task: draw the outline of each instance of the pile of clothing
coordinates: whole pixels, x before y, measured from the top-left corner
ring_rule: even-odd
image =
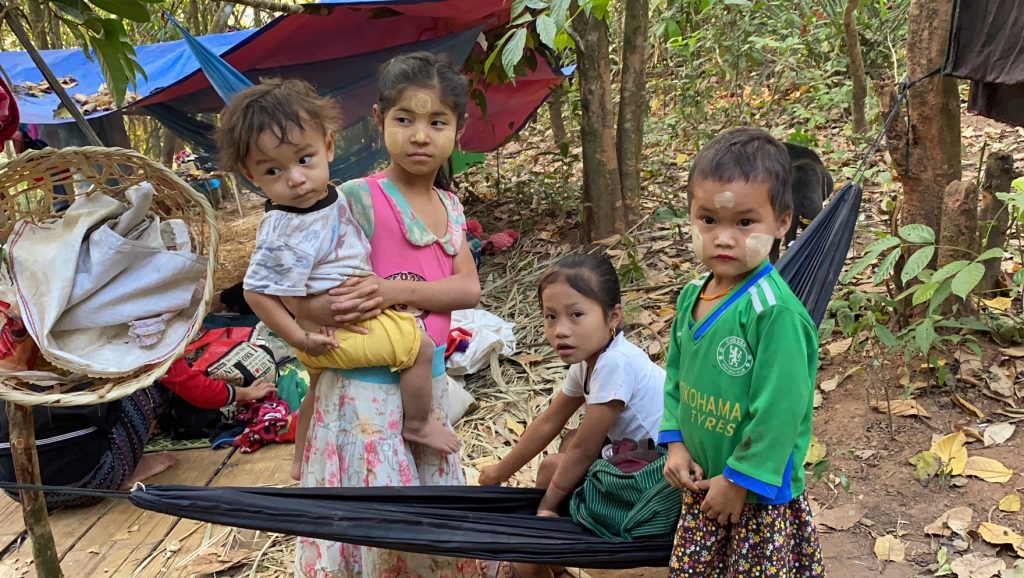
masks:
[[[99,185],[88,185],[62,215],[47,220],[27,219],[17,222],[4,247],[8,255],[0,272],[0,292],[6,332],[16,346],[0,364],[4,373],[41,385],[79,380],[79,375],[68,375],[68,370],[97,377],[124,375],[167,360],[180,349],[198,323],[198,311],[206,281],[208,258],[194,252],[188,225],[180,219],[163,219],[151,210],[157,192],[145,181],[126,190],[123,201],[108,195]],[[21,333],[22,326],[45,360],[66,371],[54,369],[37,370],[23,350],[28,346]]]

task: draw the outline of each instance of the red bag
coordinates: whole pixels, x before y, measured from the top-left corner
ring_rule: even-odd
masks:
[[[9,303],[0,300],[0,369],[9,372],[16,372],[34,369],[39,355],[39,349],[29,334],[21,318],[16,316],[10,311],[11,307]]]
[[[0,147],[5,142],[10,139],[19,128],[20,120],[20,115],[15,98],[11,90],[5,83],[3,79],[0,79]]]
[[[209,377],[238,386],[247,387],[261,377],[276,381],[277,376],[277,367],[272,350],[266,344],[253,342],[255,333],[253,327],[228,327],[208,330],[186,348],[185,355],[189,360],[192,368],[206,373]]]

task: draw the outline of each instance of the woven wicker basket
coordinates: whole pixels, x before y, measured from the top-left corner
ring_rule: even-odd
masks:
[[[94,378],[58,387],[41,386],[0,374],[0,399],[23,405],[77,406],[104,403],[122,398],[150,385],[165,373],[173,360],[181,355],[187,343],[198,329],[212,296],[218,237],[215,215],[207,200],[167,168],[134,151],[116,148],[81,147],[35,151],[20,156],[0,167],[0,240],[6,240],[17,222],[24,219],[40,221],[56,217],[53,208],[54,202],[71,201],[76,189],[86,190],[83,185],[99,184],[108,196],[124,200],[127,189],[144,181],[149,182],[156,192],[151,210],[163,219],[180,219],[188,223],[194,252],[208,258],[204,296],[194,317],[190,335],[167,361],[140,369],[129,375],[113,378]],[[61,184],[69,197],[64,197],[59,194]]]

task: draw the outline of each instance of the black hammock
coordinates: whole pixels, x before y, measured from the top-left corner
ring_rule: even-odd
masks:
[[[628,568],[667,565],[672,540],[609,540],[595,536],[566,517],[548,518],[534,515],[544,491],[520,488],[453,486],[361,488],[309,488],[295,489],[168,486],[151,486],[130,493],[129,498],[136,507],[194,520],[410,552],[466,558],[557,564],[593,568]],[[851,243],[863,190],[854,183],[843,187],[776,265],[781,274],[807,308],[817,325],[822,321]]]

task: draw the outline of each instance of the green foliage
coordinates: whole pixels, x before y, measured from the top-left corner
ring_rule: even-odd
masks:
[[[642,259],[635,240],[628,234],[622,236],[622,242],[626,251],[624,257],[617,268],[617,271],[623,285],[628,286],[644,281],[646,278],[646,271],[643,265]]]
[[[1010,214],[1010,224],[1016,230],[1018,257],[1024,262],[1024,241],[1021,237],[1022,226],[1024,226],[1024,176],[1012,181],[1010,192],[997,192],[996,197],[1003,201]],[[1016,272],[1013,278],[1014,294],[1019,293],[1022,285],[1024,285],[1024,267]],[[986,230],[985,239],[988,236]]]
[[[512,82],[527,71],[536,69],[538,52],[552,54],[559,58],[574,46],[568,30],[569,23],[576,14],[570,11],[572,0],[515,0],[512,6],[509,26],[490,31],[478,41],[483,51],[472,51],[463,65],[463,70],[470,77],[470,97],[487,115],[487,105],[483,88],[487,86]],[[608,0],[587,0],[581,3],[581,8],[599,14],[607,13]]]
[[[877,297],[874,310],[879,313],[885,307],[896,308],[903,302],[911,307],[926,306],[916,321],[896,333],[890,330],[887,318],[879,314],[867,316],[861,308],[857,317],[852,306],[841,300],[833,304],[833,312],[845,334],[857,333],[870,327],[878,342],[888,349],[902,349],[906,360],[915,355],[924,356],[930,363],[934,361],[933,350],[964,347],[980,353],[976,339],[971,332],[992,330],[989,325],[971,317],[948,316],[949,310],[957,311],[960,300],[968,299],[985,274],[985,261],[1003,256],[1003,249],[992,249],[971,258],[954,261],[936,270],[928,269],[938,250],[933,229],[923,225],[913,224],[899,228],[898,236],[883,236],[867,247],[863,256],[843,275],[842,282],[849,283],[875,261],[882,259],[872,278],[874,284],[879,285],[893,280],[895,265],[901,256],[908,255],[900,273],[900,284],[905,290],[893,299]]]
[[[524,65],[532,69],[537,64],[524,58],[528,50],[543,46],[554,52],[559,52],[571,46],[571,39],[567,32],[567,27],[574,14],[570,14],[571,0],[514,0],[511,21],[507,27],[490,33],[498,39],[491,43],[489,38],[484,44],[484,54],[481,66],[474,60],[478,57],[471,56],[466,68],[477,71],[486,84],[502,83],[513,80],[523,72]],[[601,16],[607,13],[608,0],[588,0],[581,3],[581,9]],[[501,70],[494,69],[494,63],[500,59]]]
[[[99,61],[110,94],[118,106],[122,104],[129,86],[135,86],[137,74],[145,77],[145,72],[139,64],[132,44],[129,40],[124,21],[146,23],[151,19],[150,6],[158,3],[162,0],[50,0],[46,5],[74,36],[81,45],[86,56],[92,58],[94,54]]]
[[[689,214],[686,207],[678,207],[674,204],[670,202],[666,202],[666,204],[658,208],[655,212],[653,216],[656,222],[670,225],[671,229],[681,241],[686,242],[683,232],[685,226],[689,224]]]
[[[853,90],[848,76],[842,19],[847,0],[654,0],[652,28],[656,53],[666,55],[665,67],[672,70],[680,89],[671,96],[678,113],[688,124],[682,133],[699,145],[724,126],[746,122],[778,126],[778,108],[784,108],[788,117],[807,134],[850,114]],[[867,76],[873,79],[899,76],[908,18],[910,0],[863,0],[856,15]]]

